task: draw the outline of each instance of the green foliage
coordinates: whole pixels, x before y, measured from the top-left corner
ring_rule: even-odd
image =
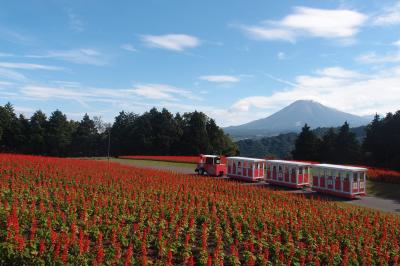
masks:
[[[356,138],[356,134],[350,131],[349,123],[345,122],[340,129],[338,133],[332,128],[328,129],[321,140],[316,134],[309,130],[309,126],[305,125],[302,132],[297,139],[294,151],[293,152],[293,157],[298,160],[315,161],[334,163],[346,163],[348,164],[361,163],[363,157],[360,145]]]
[[[377,114],[373,121],[367,126],[367,134],[363,145],[363,149],[367,157],[367,162],[372,165],[391,168],[393,169],[400,170],[400,111],[397,111],[395,114],[389,113],[382,120]]]
[[[318,152],[319,148],[319,146],[321,143],[320,139],[316,136],[314,132],[311,131],[309,125],[305,124],[295,143],[295,148],[292,153],[294,159],[311,161],[318,160],[319,156]]]
[[[116,118],[111,130],[112,138],[113,154],[126,155],[136,154],[155,155],[191,155],[203,153],[211,153],[229,155],[237,154],[237,147],[228,136],[223,133],[222,129],[217,126],[214,120],[207,117],[204,113],[195,111],[196,112],[186,113],[181,116],[178,112],[174,117],[168,110],[164,109],[161,112],[154,108],[140,116],[130,113],[121,112]]]
[[[235,143],[216,125],[215,121],[201,112],[184,113],[182,117],[178,112],[175,116],[166,109],[158,111],[155,107],[141,115],[123,111],[116,117],[112,126],[104,123],[97,117],[91,119],[86,113],[80,122],[70,120],[59,110],[54,111],[48,119],[42,111],[37,111],[27,120],[22,114],[17,118],[12,104],[8,103],[4,106],[0,106],[0,152],[12,152],[59,156],[106,156],[109,137],[111,144],[111,155],[117,155],[146,154],[151,155],[196,155],[200,153],[213,153],[227,155],[234,155],[238,153],[238,149]]]
[[[285,134],[281,134],[277,136],[270,137],[266,137],[259,139],[249,139],[241,140],[237,142],[240,152],[241,156],[246,156],[259,158],[270,157],[287,158],[291,158],[291,152],[294,148],[295,142],[297,138],[297,133],[287,133]]]

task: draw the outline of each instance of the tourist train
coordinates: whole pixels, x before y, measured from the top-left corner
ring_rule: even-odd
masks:
[[[310,188],[315,191],[322,193],[348,198],[353,198],[366,194],[366,168],[341,165],[312,163],[288,160],[272,160],[243,157],[227,157],[225,163],[220,156],[214,155],[200,155],[200,160],[195,171],[200,174],[207,174],[213,176],[222,176],[226,175],[229,178],[252,182],[261,181],[265,181],[272,185],[294,188]]]

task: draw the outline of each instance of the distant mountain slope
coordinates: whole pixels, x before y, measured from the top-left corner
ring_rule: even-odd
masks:
[[[368,118],[355,115],[340,111],[336,109],[325,106],[317,102],[309,100],[298,100],[286,107],[268,117],[237,126],[233,126],[224,128],[225,132],[230,134],[234,138],[238,139],[253,136],[268,136],[281,133],[290,132],[299,132],[306,122],[311,128],[324,127],[336,127],[341,125],[346,121],[353,127],[369,124],[370,120]]]
[[[291,158],[291,152],[294,148],[296,139],[298,134],[296,133],[287,133],[285,134],[280,134],[276,136],[240,140],[236,142],[239,148],[240,154],[242,156],[261,158],[263,158],[267,156],[271,156],[284,159]],[[356,134],[357,140],[361,143],[366,134],[365,132],[366,126],[361,126],[359,127],[351,128],[350,131]],[[313,130],[315,134],[321,138],[327,132],[329,128],[317,128]],[[339,131],[339,127],[333,129],[337,132]]]

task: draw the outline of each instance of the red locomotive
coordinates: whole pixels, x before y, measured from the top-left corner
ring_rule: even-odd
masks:
[[[224,176],[226,173],[226,164],[222,163],[221,158],[220,156],[214,155],[200,155],[200,160],[195,171],[196,172],[201,175],[220,176]]]

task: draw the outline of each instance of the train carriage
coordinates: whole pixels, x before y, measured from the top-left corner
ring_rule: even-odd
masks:
[[[313,167],[313,174],[312,189],[316,191],[337,196],[349,198],[354,198],[359,195],[365,195],[366,176],[367,168],[348,166],[329,164],[314,164]]]
[[[299,188],[310,185],[310,171],[311,165],[308,163],[295,161],[277,160],[267,160],[267,172],[266,179],[268,183],[278,185],[295,188]]]
[[[231,178],[238,179],[246,181],[252,181],[252,182],[265,179],[265,160],[261,159],[257,159],[244,157],[227,157],[227,176]]]

